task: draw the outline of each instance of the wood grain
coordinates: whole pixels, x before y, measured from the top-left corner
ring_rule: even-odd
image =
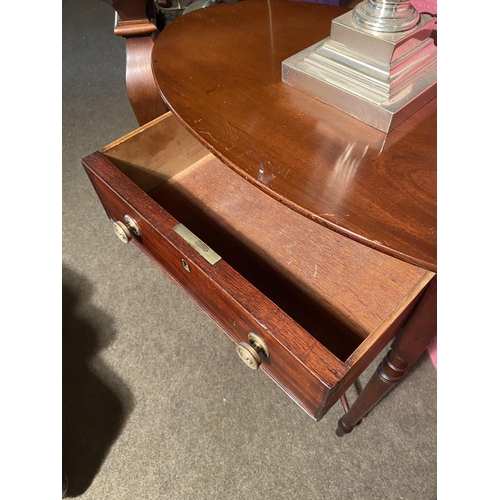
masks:
[[[140,126],[160,116],[166,112],[167,108],[159,93],[153,74],[151,64],[151,55],[154,43],[153,36],[157,35],[158,31],[156,25],[151,21],[155,14],[154,0],[104,0],[112,6],[118,15],[118,22],[114,31],[117,36],[123,36],[126,40],[126,83],[127,91],[131,105]]]
[[[349,357],[362,341],[379,327],[399,306],[403,298],[409,295],[415,286],[428,272],[349,240],[289,209],[244,180],[206,150],[178,121],[173,114],[169,113],[104,148],[102,152],[131,179],[171,214],[193,231],[242,274],[301,324],[341,359]],[[311,314],[312,307],[317,313]]]
[[[246,341],[249,330],[264,338],[273,355],[260,366],[314,419],[319,421],[410,317],[393,348],[407,364],[415,359],[436,326],[428,311],[435,312],[435,281],[426,289],[436,269],[436,105],[435,100],[387,135],[281,83],[280,61],[327,36],[331,19],[345,10],[320,5],[270,0],[221,5],[182,16],[162,33],[152,51],[155,74],[163,95],[173,110],[82,161],[111,220],[122,220],[126,213],[137,219],[143,235],[132,240],[236,342]],[[180,221],[184,223],[224,258],[217,265],[210,265],[171,229]],[[371,393],[353,406],[365,411],[375,399]],[[188,261],[191,272],[185,270],[180,259]]]
[[[123,220],[125,214],[131,215],[139,224],[142,234],[133,241],[236,342],[246,341],[248,332],[252,331],[263,337],[273,353],[271,358],[263,362],[262,369],[314,419],[319,420],[370,363],[401,326],[433,274],[350,240],[306,218],[267,196],[201,147],[172,114],[168,113],[83,160],[84,166],[111,220]],[[215,266],[210,265],[171,230],[179,221],[183,222],[224,258]],[[188,262],[192,272],[187,273],[180,262],[182,257]]]
[[[148,123],[101,149],[102,153],[121,169],[120,170],[145,191],[149,191],[195,163],[200,159],[210,154],[208,150],[187,131],[169,111],[160,117]]]
[[[331,320],[325,327],[329,332],[322,341],[328,346],[328,337],[352,335],[358,344],[379,326],[398,306],[428,272],[354,242],[307,219],[260,192],[212,156],[200,161],[184,175],[174,177],[150,194],[156,201],[189,227],[220,254],[224,248],[224,255],[239,268],[247,268],[247,279],[254,280],[258,271],[254,261],[258,260],[286,285],[272,294],[274,300],[286,304],[291,288],[330,313],[340,331],[335,331]],[[269,289],[267,272],[264,272],[259,288]],[[285,307],[286,312],[292,315],[297,305]],[[254,257],[250,266],[246,265],[250,254]]]
[[[166,212],[104,157],[100,152],[83,159],[83,164],[96,191],[111,220],[122,220],[125,214],[131,215],[140,225],[142,237],[134,237],[134,243],[147,255],[182,289],[236,342],[247,341],[248,332],[252,331],[263,338],[271,351],[271,357],[260,366],[272,378],[314,419],[319,420],[325,413],[325,402],[329,400],[336,383],[346,372],[346,366],[259,291],[222,260],[214,267],[206,261],[171,229],[179,222]],[[182,257],[188,262],[191,272],[187,273],[180,262]]]
[[[421,296],[402,329],[398,334],[391,349],[370,379],[357,399],[346,414],[339,421],[336,433],[340,437],[347,433],[351,432],[356,424],[391,390],[399,383],[406,374],[409,368],[422,354],[436,333],[437,323],[437,277],[435,276]],[[354,370],[350,369],[348,376],[338,385],[343,385],[344,380],[350,377]]]
[[[436,104],[434,100],[389,134],[385,134],[281,82],[281,61],[328,36],[331,20],[347,10],[316,4],[270,0],[270,2],[251,1],[219,5],[182,16],[169,25],[156,40],[152,55],[154,74],[165,101],[186,127],[218,157],[240,175],[287,206],[332,230],[383,252],[432,271],[436,269]]]

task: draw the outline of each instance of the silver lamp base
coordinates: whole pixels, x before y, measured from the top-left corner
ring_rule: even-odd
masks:
[[[437,92],[437,50],[431,35],[436,20],[430,16],[423,13],[413,28],[397,33],[379,32],[362,28],[351,11],[332,21],[330,37],[294,55],[282,62],[282,81],[384,132],[388,132],[399,125],[436,96]]]

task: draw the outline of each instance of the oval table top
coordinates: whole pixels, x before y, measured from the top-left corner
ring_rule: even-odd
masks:
[[[319,4],[271,0],[228,3],[194,11],[177,19],[165,28],[155,42],[152,54],[153,71],[162,96],[172,111],[188,129],[228,166],[267,193],[298,212],[331,229],[379,250],[432,271],[436,271],[436,190],[437,136],[435,99],[391,132],[386,134],[281,82],[281,61],[328,36],[332,19],[347,10]]]

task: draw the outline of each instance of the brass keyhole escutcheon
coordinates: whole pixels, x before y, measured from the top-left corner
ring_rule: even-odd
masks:
[[[248,334],[249,343],[243,342],[237,344],[236,349],[238,355],[245,364],[247,366],[253,370],[257,370],[262,362],[261,356],[266,358],[270,356],[269,350],[263,340],[252,332]]]
[[[181,257],[181,262],[184,268],[187,272],[190,272],[190,268],[187,262],[182,258]]]
[[[125,223],[118,221],[113,221],[113,228],[115,233],[120,240],[124,243],[128,243],[132,238],[131,232],[140,237],[141,232],[137,223],[133,218],[128,215],[124,216]]]

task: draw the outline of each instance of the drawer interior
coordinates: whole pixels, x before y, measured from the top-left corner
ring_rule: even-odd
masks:
[[[425,275],[425,271],[352,241],[295,212],[248,182],[214,156],[185,129],[172,114],[169,113],[104,148],[101,152],[162,207],[188,228],[215,251],[240,274],[262,292],[341,360],[346,362],[370,335],[394,313],[415,290]]]

